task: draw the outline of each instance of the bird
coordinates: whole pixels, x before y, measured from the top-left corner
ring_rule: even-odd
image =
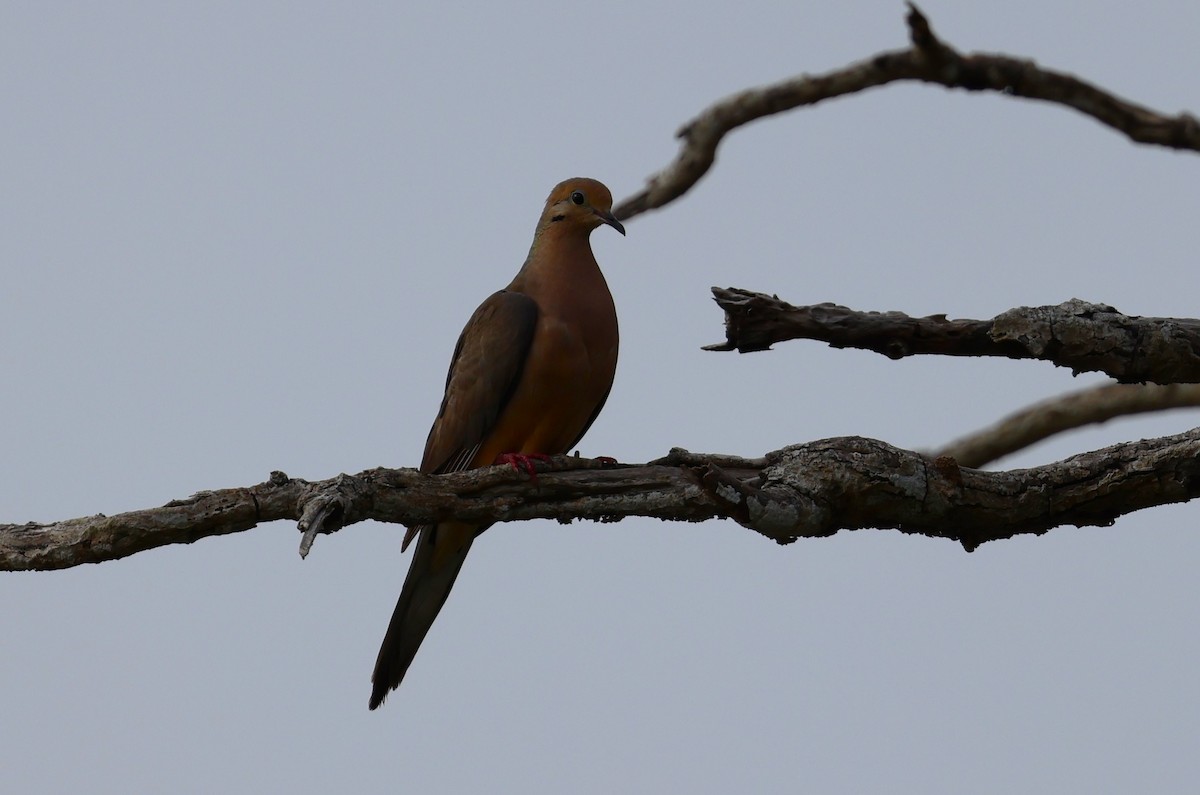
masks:
[[[590,427],[607,400],[616,372],[619,338],[614,301],[590,246],[591,232],[606,224],[625,236],[625,229],[612,212],[612,194],[601,181],[576,177],[557,184],[545,202],[526,260],[508,286],[490,296],[475,310],[458,338],[447,376],[444,396],[430,431],[420,467],[422,473],[440,474],[503,463],[536,475],[532,460],[570,452]],[[450,520],[409,528],[401,551],[416,537],[414,555],[375,662],[369,708],[375,710],[403,680],[421,644],[447,598],[475,538],[490,525]]]

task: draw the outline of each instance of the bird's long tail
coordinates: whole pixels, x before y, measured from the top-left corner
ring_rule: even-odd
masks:
[[[458,523],[443,523],[422,528],[412,561],[377,658],[372,680],[373,686],[368,707],[373,710],[380,706],[390,691],[398,687],[432,624],[446,601],[479,528]]]

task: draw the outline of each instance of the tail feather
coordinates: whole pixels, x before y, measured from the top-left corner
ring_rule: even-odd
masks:
[[[448,597],[477,532],[476,528],[450,523],[422,528],[412,561],[377,658],[372,680],[373,686],[369,706],[372,711],[382,704],[389,692],[399,686],[427,633]]]

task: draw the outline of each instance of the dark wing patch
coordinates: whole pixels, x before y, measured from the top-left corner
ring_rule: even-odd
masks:
[[[473,314],[459,337],[447,377],[445,393],[438,415],[431,428],[421,466],[421,472],[442,473],[458,471],[468,466],[510,399],[521,376],[533,337],[538,317],[537,303],[522,293],[502,290],[487,298]]]

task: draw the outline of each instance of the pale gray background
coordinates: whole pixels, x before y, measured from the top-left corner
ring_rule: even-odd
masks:
[[[482,539],[402,689],[377,714],[366,711],[371,665],[406,568],[397,527],[364,524],[321,540],[303,563],[288,523],[66,572],[0,575],[0,774],[5,792],[1187,792],[1200,774],[1195,586],[1200,550],[1194,505],[1127,516],[1116,524],[988,545],[969,556],[952,543],[867,531],[781,548],[727,522],[498,525]],[[1,521],[48,520],[150,507],[201,489],[256,484],[275,468],[306,479],[418,461],[456,335],[475,305],[516,271],[549,187],[568,175],[596,176],[624,198],[675,154],[674,130],[711,101],[748,86],[837,67],[907,43],[900,2],[527,3],[506,7],[387,3],[5,3],[0,11],[0,212]],[[725,141],[717,168],[684,201],[631,222],[627,239],[601,228],[593,241],[618,303],[624,347],[614,392],[581,450],[637,463],[678,447],[749,455],[830,435],[863,434],[908,447],[933,447],[1035,400],[1096,382],[1043,363],[929,358],[900,361],[798,341],[752,357],[699,351],[723,335],[710,284],[769,290],[797,303],[835,301],[859,308],[985,318],[1013,306],[1089,298],[1135,314],[1197,316],[1200,158],[1139,146],[1064,108],[906,83],[753,124]],[[957,46],[1031,56],[1163,111],[1200,110],[1200,5],[1188,2],[929,2],[924,5],[937,31]],[[1067,436],[1003,463],[1027,466],[1118,440],[1175,432],[1198,424],[1198,412],[1179,412]]]

